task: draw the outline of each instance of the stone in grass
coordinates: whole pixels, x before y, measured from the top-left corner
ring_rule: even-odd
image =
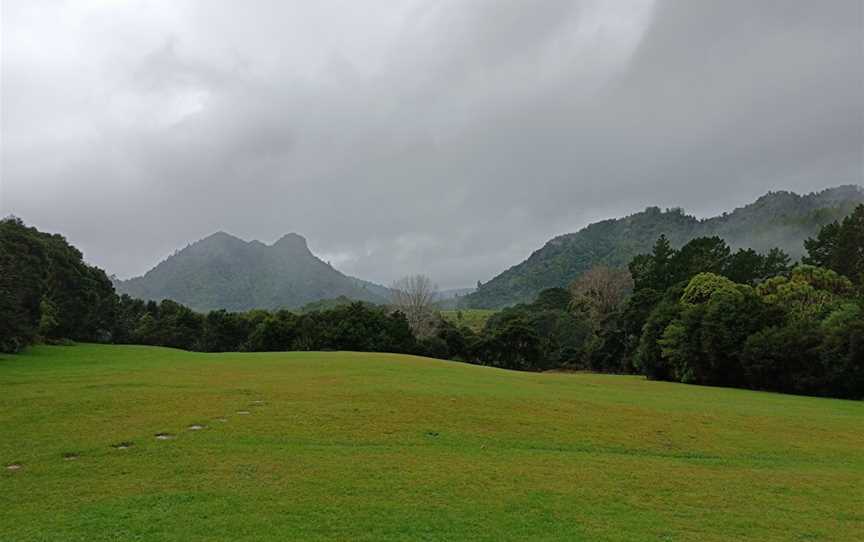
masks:
[[[76,453],[72,452],[68,452],[61,455],[64,461],[74,461],[78,459],[79,459],[79,455]]]
[[[188,430],[193,431],[197,431],[205,429],[206,427],[205,425],[197,424],[193,424],[188,427]]]
[[[128,441],[118,443],[112,445],[112,448],[119,450],[125,450],[130,448],[134,445],[133,443]]]
[[[168,433],[157,433],[154,437],[158,440],[171,440],[175,438],[175,435]]]
[[[225,417],[219,417],[214,420],[221,423],[225,423],[229,420]]]
[[[6,464],[6,469],[11,471],[15,471],[19,470],[23,468],[23,465],[19,463],[12,463],[7,465]]]
[[[261,406],[265,404],[265,401],[261,400],[255,400],[251,402],[251,406]]]

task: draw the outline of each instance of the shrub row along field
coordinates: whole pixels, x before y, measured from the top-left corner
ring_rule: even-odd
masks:
[[[402,355],[347,353],[246,353],[202,354],[155,347],[84,345],[38,346],[20,355],[0,357],[0,540],[354,540],[699,540],[856,540],[864,530],[864,403],[647,381],[635,376],[524,373]],[[157,440],[160,433],[175,435],[175,439]]]

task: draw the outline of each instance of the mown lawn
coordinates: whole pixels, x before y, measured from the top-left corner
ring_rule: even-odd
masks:
[[[864,532],[864,403],[652,382],[635,377],[576,374],[528,374],[406,356],[350,353],[199,354],[152,347],[80,345],[34,348],[24,355],[0,357],[0,537],[1,541],[197,540],[589,540],[594,541],[861,540]],[[156,440],[161,431],[177,435],[174,440]],[[129,449],[111,448],[120,442],[132,442]]]

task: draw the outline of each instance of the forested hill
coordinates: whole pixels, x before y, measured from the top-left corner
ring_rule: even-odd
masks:
[[[190,245],[162,262],[143,276],[115,283],[118,292],[149,300],[171,299],[197,310],[227,309],[234,312],[258,308],[264,309],[295,308],[314,301],[342,296],[361,301],[384,302],[388,295],[388,290],[381,286],[345,275],[312,254],[302,236],[292,233],[284,236],[271,246],[257,241],[248,242],[223,232],[219,232]]]
[[[752,248],[762,252],[778,246],[795,259],[802,255],[804,239],[815,235],[821,226],[848,215],[857,204],[864,202],[864,190],[861,186],[846,185],[803,196],[785,191],[768,193],[753,203],[720,216],[700,220],[677,209],[662,211],[656,207],[619,219],[611,219],[592,224],[578,232],[557,236],[521,263],[510,268],[479,287],[478,291],[462,299],[462,306],[468,308],[497,308],[532,300],[542,289],[566,286],[582,273],[598,264],[625,267],[636,254],[648,252],[661,234],[665,234],[672,244],[677,247],[696,237],[718,235],[734,248]]]

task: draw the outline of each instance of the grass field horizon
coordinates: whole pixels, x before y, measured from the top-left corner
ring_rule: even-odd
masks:
[[[864,529],[864,403],[650,381],[631,375],[525,373],[404,355],[343,352],[310,352],[202,354],[156,347],[79,344],[74,346],[38,346],[20,355],[0,357],[0,541],[73,540],[482,540],[721,541],[855,540]]]

